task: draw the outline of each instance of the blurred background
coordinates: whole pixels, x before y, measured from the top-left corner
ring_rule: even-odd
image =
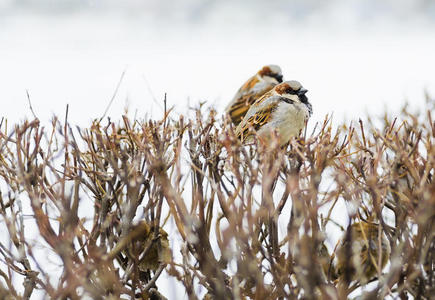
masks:
[[[405,100],[418,107],[423,104],[425,91],[435,94],[435,2],[427,0],[372,0],[332,1],[312,0],[232,1],[202,0],[168,1],[148,0],[101,1],[94,0],[0,0],[0,117],[6,117],[10,123],[32,117],[26,94],[28,90],[36,115],[45,123],[54,115],[64,116],[66,104],[70,105],[69,119],[73,123],[86,126],[93,119],[102,116],[124,71],[125,75],[108,114],[113,119],[119,119],[127,106],[130,116],[161,118],[163,97],[167,92],[168,102],[179,113],[186,113],[189,107],[195,107],[204,101],[221,112],[243,82],[265,64],[279,64],[286,79],[298,79],[309,91],[309,97],[314,109],[311,124],[324,118],[325,113],[334,113],[335,120],[356,120],[367,111],[375,113],[386,106],[393,114]]]

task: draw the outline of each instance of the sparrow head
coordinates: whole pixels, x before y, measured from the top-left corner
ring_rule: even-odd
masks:
[[[305,88],[297,81],[294,80],[290,81],[286,81],[274,87],[276,94],[280,96],[282,100],[290,104],[297,103],[301,103],[307,106],[307,107],[311,116],[312,111],[312,107],[308,100],[307,96],[305,94],[309,91]]]
[[[280,67],[276,65],[267,65],[262,68],[262,69],[258,71],[258,75],[263,79],[267,81],[275,82],[276,83],[280,83],[283,81],[283,77],[282,72]]]

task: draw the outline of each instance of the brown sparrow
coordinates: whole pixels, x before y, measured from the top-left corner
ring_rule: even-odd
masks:
[[[266,65],[241,86],[226,109],[226,112],[230,117],[233,123],[237,126],[241,121],[251,105],[262,96],[276,85],[282,82],[283,75],[279,66],[275,65]]]
[[[339,247],[337,250],[337,258],[338,260],[336,268],[339,278],[344,278],[344,276],[348,276],[347,280],[359,280],[363,282],[366,282],[377,275],[379,269],[382,270],[385,266],[389,258],[390,252],[390,246],[385,234],[382,233],[381,238],[381,251],[379,251],[379,225],[374,223],[364,222],[358,222],[351,225],[340,243]],[[381,254],[381,261],[380,265],[378,264],[379,256]]]
[[[244,142],[251,142],[255,140],[255,134],[251,129],[255,130],[260,139],[265,142],[269,142],[275,130],[277,132],[281,146],[286,144],[292,136],[297,136],[304,127],[308,119],[312,113],[312,107],[305,94],[307,92],[298,81],[286,81],[276,86],[256,101],[249,109],[241,122],[236,129],[236,135]]]

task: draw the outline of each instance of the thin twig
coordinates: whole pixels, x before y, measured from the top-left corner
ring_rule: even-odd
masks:
[[[116,97],[120,86],[123,80],[125,74],[127,70],[127,67],[122,73],[116,87],[114,92],[103,114],[99,120],[98,122],[99,124],[106,115],[115,98]]]
[[[39,119],[38,118],[35,113],[33,109],[29,93],[27,89],[26,88],[26,93],[30,109],[35,119]]]

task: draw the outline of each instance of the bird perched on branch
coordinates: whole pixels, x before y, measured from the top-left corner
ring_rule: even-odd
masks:
[[[298,81],[286,81],[276,86],[256,101],[249,109],[241,122],[236,129],[236,135],[244,142],[250,142],[254,141],[255,133],[252,131],[255,130],[260,138],[265,142],[269,142],[275,131],[278,135],[281,146],[286,144],[292,136],[297,136],[304,127],[308,119],[312,113],[312,107],[305,94],[307,92]]]
[[[258,99],[278,84],[282,82],[283,76],[280,67],[276,65],[266,65],[253,76],[246,81],[239,89],[226,109],[227,114],[229,115],[233,123],[237,126],[241,121],[251,105]]]
[[[158,233],[155,235],[155,226],[145,221],[140,221],[137,225],[133,225],[130,232],[125,237],[121,239],[108,255],[108,258],[117,258],[123,268],[126,268],[129,262],[138,261],[138,270],[145,272],[149,270],[156,271],[160,265],[168,263],[171,259],[171,254],[169,246],[168,235],[162,228],[158,228]]]
[[[374,223],[364,222],[356,222],[348,228],[337,250],[337,256],[338,262],[336,267],[337,273],[340,279],[349,282],[353,280],[358,280],[364,282],[368,281],[378,274],[385,266],[389,258],[390,252],[390,246],[385,234],[381,233],[380,246],[379,245],[379,225]],[[381,257],[379,265],[379,255]]]

